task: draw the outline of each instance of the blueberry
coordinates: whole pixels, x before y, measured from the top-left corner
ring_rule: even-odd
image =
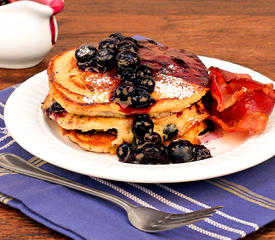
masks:
[[[131,37],[124,37],[124,41],[127,40],[125,41],[129,41],[132,42],[137,48],[138,44],[138,41]]]
[[[82,70],[83,71],[87,70],[87,69],[89,66],[88,62],[82,62],[84,63],[80,62],[75,63],[77,64],[78,68]]]
[[[161,144],[157,145],[150,143],[146,143],[142,145],[140,145],[136,148],[133,160],[134,163],[145,164],[165,164],[169,163],[168,160],[167,156],[165,152],[165,147],[162,145]]]
[[[144,139],[145,142],[147,143],[151,143],[157,145],[161,144],[161,138],[159,134],[155,132],[154,132],[150,134],[145,134]]]
[[[139,87],[145,89],[148,93],[152,93],[154,90],[155,86],[155,82],[152,77],[146,76],[145,77],[139,80],[138,88]]]
[[[111,49],[105,48],[107,49],[99,49],[95,57],[95,61],[97,65],[101,66],[106,68],[106,70],[109,70],[115,67],[116,63],[115,59],[116,55],[114,51]]]
[[[134,136],[131,146],[132,150],[134,151],[144,145],[145,142],[144,137],[145,136]]]
[[[168,124],[163,130],[163,134],[164,133],[163,139],[166,140],[170,139],[174,137],[178,134],[178,130],[176,125],[171,123],[172,124]]]
[[[123,41],[119,43],[118,43],[117,47],[120,52],[123,51],[127,50],[131,50],[131,51],[135,52],[137,51],[137,47],[136,46],[133,42],[124,40],[125,41]]]
[[[124,35],[123,34],[119,32],[116,32],[111,34],[110,33],[109,37],[114,39],[119,38],[124,38]]]
[[[148,107],[154,103],[154,101],[151,97],[151,96],[148,92],[143,89],[136,89],[130,93],[131,104],[130,105],[131,107],[139,109]]]
[[[77,62],[84,63],[89,61],[94,58],[97,52],[97,49],[95,47],[88,45],[81,45],[75,52],[75,56],[77,60]]]
[[[169,164],[170,162],[167,154],[167,150],[165,146],[162,144],[160,144],[159,147],[162,153],[159,159],[159,163],[164,164]]]
[[[136,79],[136,76],[135,69],[130,68],[126,68],[124,69],[118,69],[118,71],[121,77],[122,82],[126,82],[126,81],[130,82],[134,84]]]
[[[99,44],[98,48],[100,49],[104,49],[106,48],[111,49],[115,52],[118,52],[117,44],[115,40],[113,39],[106,39],[102,41]]]
[[[125,68],[130,68],[134,69],[135,68],[139,65],[140,61],[140,60],[137,53],[134,52],[129,50],[127,50],[120,52],[117,56],[117,63],[118,67],[122,69]]]
[[[195,159],[198,160],[202,160],[208,158],[212,157],[211,156],[211,154],[209,150],[203,145],[194,145]]]
[[[142,115],[137,115],[134,120],[132,126],[132,131],[137,139],[144,139],[145,134],[150,133],[148,134],[152,134],[153,130],[154,127],[153,122],[149,117],[149,116],[144,114]]]
[[[116,153],[119,159],[119,161],[124,162],[131,162],[132,155],[130,145],[126,144],[122,144],[117,148],[117,152]]]
[[[107,67],[103,65],[98,64],[96,61],[96,60],[92,61],[91,61],[87,63],[83,66],[80,67],[80,69],[81,69],[86,66],[87,66],[84,71],[90,71],[99,73],[103,73],[107,71]]]
[[[109,34],[109,38],[113,39],[117,44],[123,41],[124,41],[125,37],[123,34],[119,33],[114,33],[110,35]]]
[[[153,76],[154,72],[152,68],[146,65],[139,65],[136,71],[137,72],[137,76],[141,78],[145,77],[146,76]]]
[[[172,163],[179,163],[193,161],[194,159],[194,153],[193,146],[189,141],[180,139],[178,140],[172,141],[168,146],[167,148],[167,152],[170,160]]]
[[[141,164],[145,164],[146,162],[145,156],[144,155],[143,146],[137,146],[137,149],[136,147],[133,159],[133,163]]]
[[[130,85],[121,85],[117,87],[114,92],[114,102],[122,103],[125,104],[129,105],[130,98],[130,94],[133,90],[134,92],[134,87]]]
[[[160,147],[154,144],[148,144],[148,143],[143,146],[143,152],[146,163],[147,162],[153,164],[151,163],[156,163],[158,162],[160,158],[163,153]]]
[[[59,103],[55,102],[51,105],[51,106],[49,110],[52,112],[65,112],[66,111]]]
[[[107,69],[107,67],[101,64],[98,64],[96,61],[96,55],[94,58],[89,61],[85,62],[81,63],[83,62],[77,62],[77,66],[83,71],[90,71],[99,73],[101,72],[105,72]]]
[[[81,62],[77,61],[77,65],[79,68],[80,69],[83,71],[93,71],[100,72],[100,70],[94,70],[93,67],[96,66],[95,59],[95,57],[90,60],[86,62]]]

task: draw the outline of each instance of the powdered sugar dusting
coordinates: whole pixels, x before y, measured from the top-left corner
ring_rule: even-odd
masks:
[[[110,76],[108,74],[104,74],[104,75],[96,77],[93,74],[92,76],[85,79],[86,82],[92,85],[105,85],[103,86],[110,85],[112,82]]]
[[[169,73],[166,69],[172,70],[173,70],[177,69],[174,67],[176,66],[171,64],[166,67],[167,68],[162,70],[166,71],[164,70],[166,70],[167,73]]]
[[[116,85],[116,79],[115,79],[107,73],[101,74],[103,73],[89,73],[89,76],[86,76],[84,79],[86,87],[90,90],[90,94],[83,97],[83,101],[90,104],[95,103],[104,103],[109,102],[110,94],[112,90],[114,85]]]
[[[85,96],[83,97],[83,101],[86,103],[102,103],[109,102],[109,93],[107,92],[99,91],[95,91],[97,92],[93,92],[90,97]]]
[[[161,98],[176,98],[181,99],[190,97],[194,94],[195,90],[193,86],[189,83],[186,82],[181,78],[174,77],[170,75],[167,75],[159,73],[156,77],[158,79],[155,84],[155,91],[161,95]]]

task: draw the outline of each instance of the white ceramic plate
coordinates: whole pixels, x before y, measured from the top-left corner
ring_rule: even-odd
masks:
[[[4,117],[7,128],[14,139],[25,149],[36,156],[52,164],[72,171],[91,176],[114,180],[133,182],[152,183],[185,182],[212,178],[225,175],[243,170],[256,165],[266,160],[275,154],[274,146],[275,134],[275,110],[270,117],[266,130],[261,134],[255,137],[248,137],[242,134],[226,134],[220,138],[216,138],[204,144],[211,150],[213,157],[209,159],[201,161],[180,164],[158,165],[139,165],[122,163],[117,160],[116,156],[105,154],[98,154],[84,151],[64,137],[57,128],[56,124],[44,117],[41,110],[41,104],[48,92],[48,82],[46,70],[32,77],[20,85],[9,98],[6,105],[4,113]],[[266,77],[256,72],[244,67],[224,61],[206,57],[200,57],[207,67],[214,66],[237,73],[248,73],[256,80],[265,83],[273,82]]]

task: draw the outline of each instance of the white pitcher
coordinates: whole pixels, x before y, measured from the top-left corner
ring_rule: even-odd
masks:
[[[58,34],[57,23],[54,15],[61,11],[64,5],[63,0],[42,0],[26,1],[10,0],[10,3],[2,6],[0,6],[0,68],[10,68],[17,69],[31,67],[41,62],[54,45]]]

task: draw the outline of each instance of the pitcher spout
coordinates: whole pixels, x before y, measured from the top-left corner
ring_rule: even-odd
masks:
[[[64,1],[62,0],[51,0],[49,1],[49,5],[53,10],[53,14],[57,14],[58,13],[63,9],[64,5]]]

